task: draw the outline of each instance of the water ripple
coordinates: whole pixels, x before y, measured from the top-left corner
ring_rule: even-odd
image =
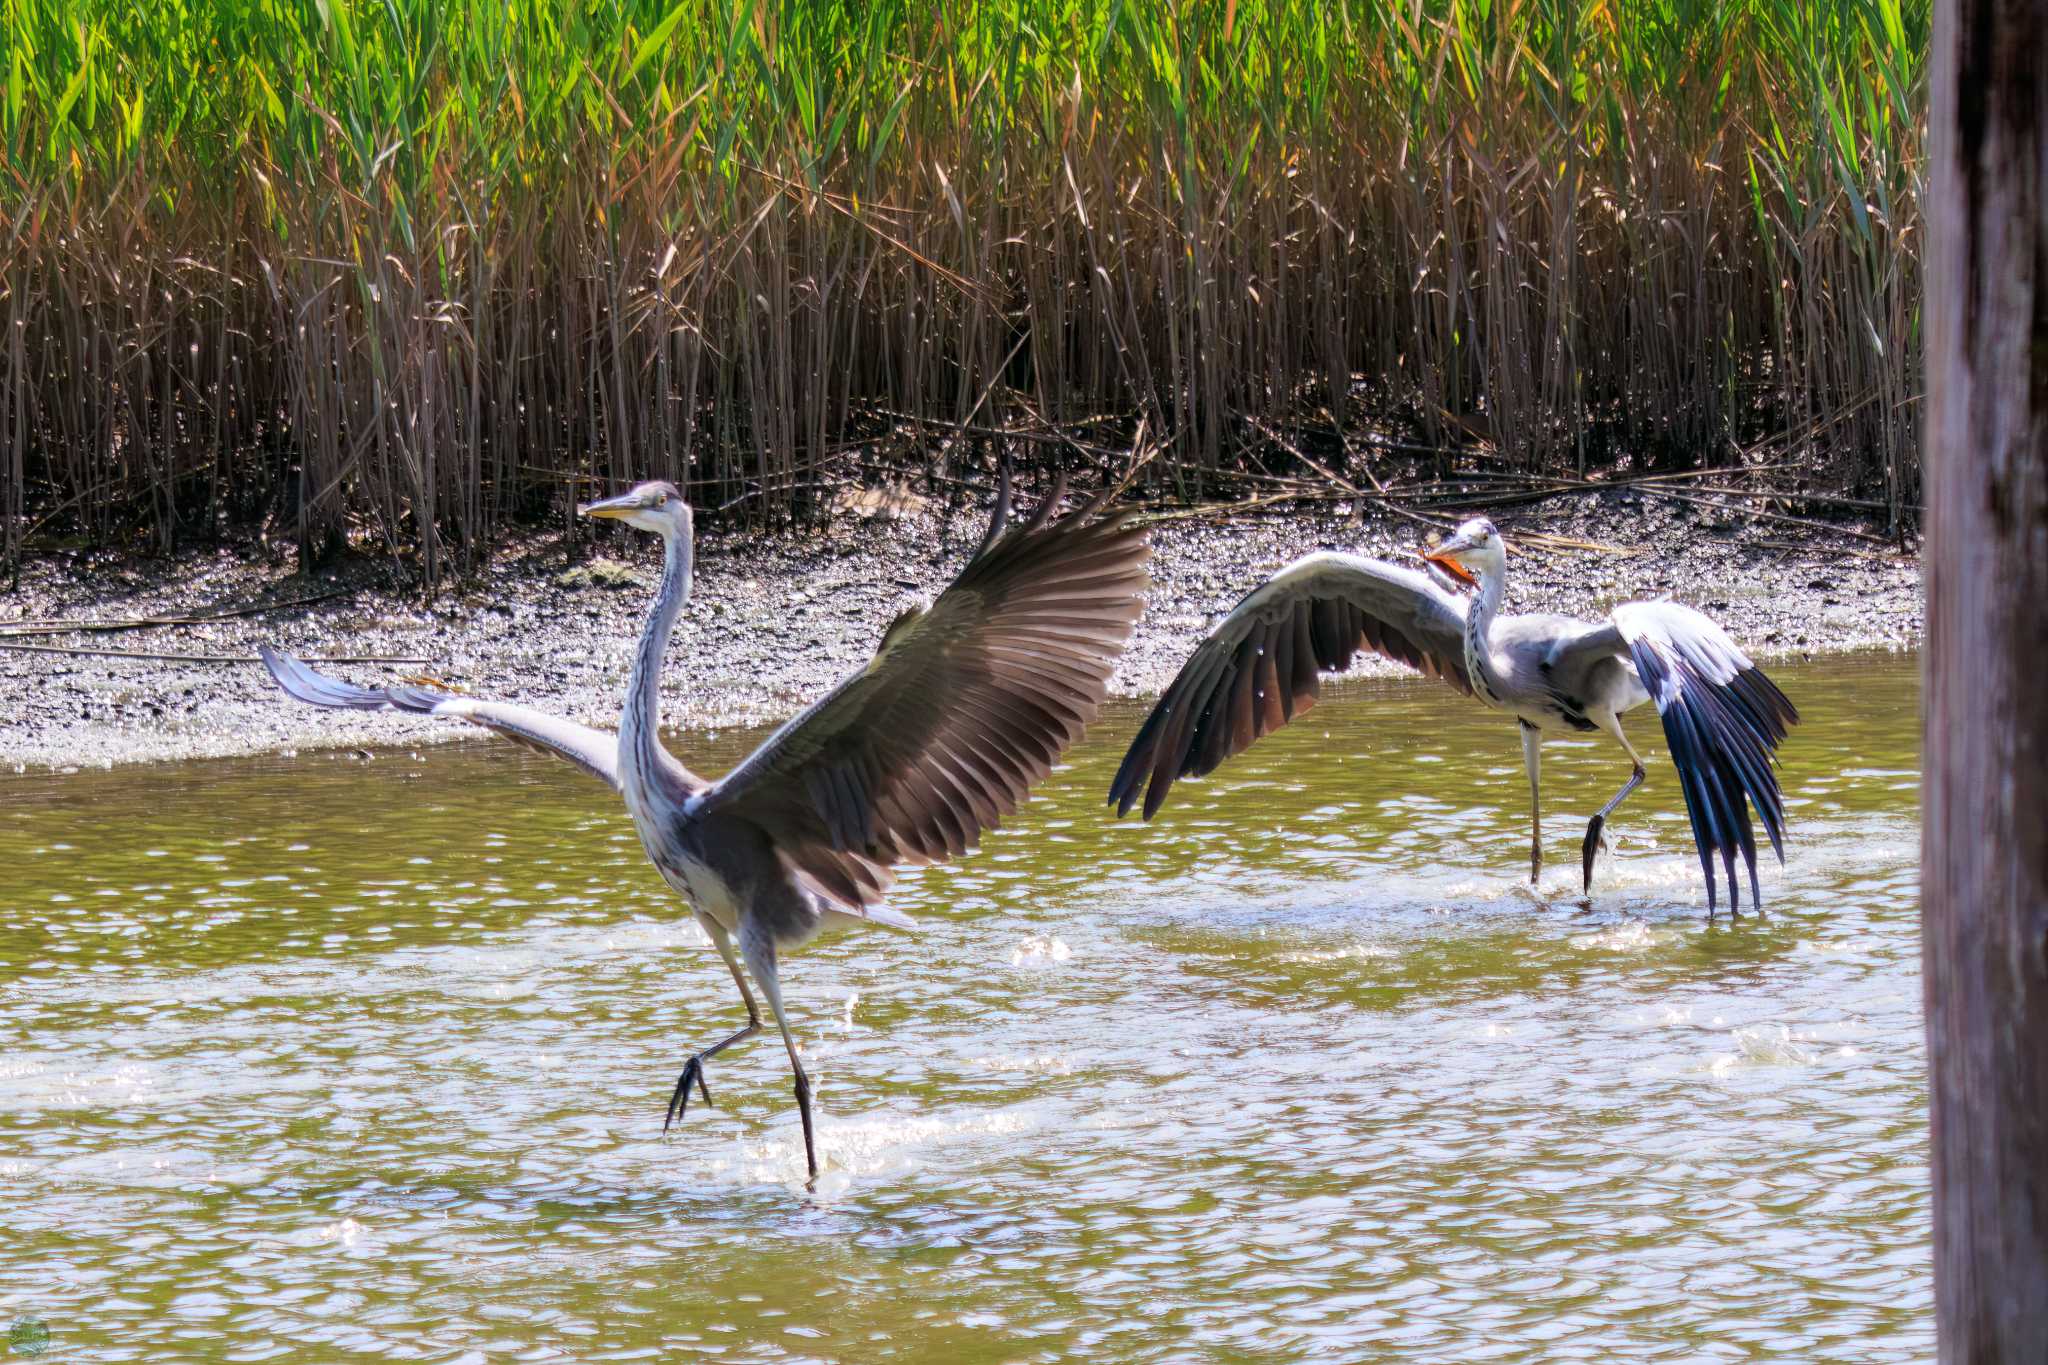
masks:
[[[1607,797],[1626,770],[1598,744],[1556,745],[1545,770],[1552,869],[1527,886],[1526,793],[1511,728],[1420,685],[1352,688],[1176,799],[1155,825],[1102,820],[1099,798],[1135,715],[1122,712],[976,860],[906,875],[897,898],[923,934],[833,938],[792,961],[786,987],[818,1079],[824,1179],[811,1195],[780,1045],[765,1039],[711,1064],[713,1098],[664,1138],[661,1111],[683,1056],[742,1020],[730,983],[598,788],[528,753],[477,745],[350,763],[321,755],[0,781],[0,865],[11,869],[0,984],[0,1319],[47,1323],[53,1359],[794,1360],[1324,1358],[1921,1360],[1932,1353],[1916,907],[1917,704],[1910,662],[1845,661],[1789,670],[1784,683],[1809,716],[1786,751],[1794,837],[1785,869],[1766,868],[1770,918],[1711,923],[1667,771],[1622,809],[1591,900],[1580,897],[1573,819]],[[680,741],[714,771],[753,737]]]

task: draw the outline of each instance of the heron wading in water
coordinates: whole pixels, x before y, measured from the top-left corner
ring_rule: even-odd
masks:
[[[1423,559],[1435,575],[1345,553],[1316,553],[1294,562],[1243,599],[1201,642],[1143,724],[1113,781],[1108,800],[1120,816],[1142,800],[1143,817],[1154,816],[1177,778],[1201,776],[1315,704],[1321,672],[1343,670],[1362,648],[1434,676],[1519,721],[1532,805],[1531,882],[1542,872],[1539,741],[1545,732],[1603,731],[1618,742],[1634,764],[1628,782],[1591,818],[1581,847],[1583,883],[1588,892],[1607,818],[1645,778],[1644,765],[1619,724],[1622,713],[1653,700],[1679,777],[1714,916],[1717,856],[1726,874],[1731,914],[1741,913],[1734,861],[1738,853],[1747,867],[1753,904],[1760,908],[1752,805],[1782,863],[1784,811],[1774,769],[1776,747],[1799,717],[1793,705],[1717,624],[1691,608],[1664,601],[1624,603],[1598,624],[1552,614],[1499,614],[1506,581],[1506,547],[1490,520],[1467,521]],[[1469,606],[1460,591],[1477,588]]]
[[[1026,523],[1009,526],[1009,482],[1004,475],[988,532],[957,578],[928,608],[907,610],[888,625],[873,661],[777,731],[726,777],[712,782],[686,769],[659,740],[659,672],[677,616],[691,593],[693,547],[692,510],[674,485],[655,481],[580,509],[583,516],[618,520],[663,538],[664,564],[658,597],[639,640],[617,735],[527,709],[409,685],[367,689],[335,680],[265,646],[262,658],[285,693],[320,706],[414,712],[472,722],[567,760],[619,791],[655,869],[683,896],[733,977],[747,1012],[746,1026],[688,1057],[670,1099],[664,1129],[685,1114],[693,1084],[708,1104],[705,1062],[764,1027],[748,976],[757,984],[789,1053],[811,1180],[818,1176],[810,1084],[784,1009],[777,959],[826,928],[875,925],[912,931],[913,921],[882,904],[895,865],[932,863],[962,854],[1015,808],[1094,717],[1142,608],[1149,538],[1124,514],[1100,515],[1107,491],[1074,514],[1055,519],[1062,481]]]

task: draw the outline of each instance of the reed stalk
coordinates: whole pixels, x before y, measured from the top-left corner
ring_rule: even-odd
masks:
[[[588,488],[658,474],[757,523],[821,515],[820,483],[879,442],[923,434],[937,474],[984,454],[968,431],[1030,420],[1110,443],[1142,422],[1164,448],[1145,472],[1155,491],[1194,497],[1269,444],[1263,430],[1324,431],[1337,461],[1372,461],[1368,430],[1448,448],[1484,441],[1500,467],[1549,473],[1712,466],[1787,431],[1829,488],[1882,501],[1896,522],[1915,501],[1927,0],[1530,0],[939,1],[599,0],[568,8],[526,0],[1,0],[0,521],[13,558],[31,524],[163,549],[253,518],[287,529],[310,558],[356,542],[415,559],[425,581],[478,570],[509,520],[561,518]],[[1024,462],[1074,459],[1067,443],[1020,446]]]

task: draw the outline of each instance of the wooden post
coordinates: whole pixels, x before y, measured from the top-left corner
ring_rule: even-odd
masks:
[[[2048,198],[2048,5],[2027,0],[1937,0],[1933,47],[1926,329],[1927,626],[1923,840],[1924,976],[1931,1082],[1936,1305],[1944,1362],[2037,1362],[2048,1358]]]

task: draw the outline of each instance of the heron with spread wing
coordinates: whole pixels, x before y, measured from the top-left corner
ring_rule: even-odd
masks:
[[[1293,563],[1243,599],[1202,641],[1145,721],[1116,773],[1108,798],[1120,816],[1139,803],[1147,820],[1157,812],[1177,778],[1201,776],[1316,703],[1321,673],[1342,671],[1362,648],[1431,675],[1519,721],[1532,804],[1531,881],[1542,867],[1538,748],[1543,732],[1602,731],[1612,736],[1632,758],[1632,776],[1591,819],[1581,848],[1584,888],[1589,891],[1607,817],[1646,778],[1643,763],[1620,727],[1621,714],[1651,700],[1660,714],[1715,914],[1717,856],[1726,874],[1731,913],[1739,915],[1736,855],[1747,867],[1753,903],[1760,906],[1752,806],[1782,863],[1784,808],[1774,769],[1776,747],[1799,717],[1791,702],[1712,620],[1686,606],[1664,601],[1624,603],[1598,624],[1547,614],[1500,615],[1506,572],[1505,544],[1488,519],[1468,521],[1424,559],[1430,574],[1344,553],[1317,553]]]
[[[911,931],[914,922],[882,904],[895,865],[932,863],[963,854],[1015,809],[1093,718],[1142,608],[1149,540],[1126,514],[1101,515],[1102,498],[1057,520],[1058,487],[1026,523],[1010,527],[1006,477],[987,534],[958,577],[928,608],[903,613],[887,629],[872,662],[777,731],[726,777],[713,782],[686,769],[659,740],[659,670],[677,617],[691,591],[693,550],[692,510],[674,485],[655,481],[581,509],[584,516],[616,519],[663,538],[665,554],[659,594],[639,642],[616,735],[532,710],[411,685],[365,688],[331,679],[265,646],[262,658],[285,693],[320,706],[407,711],[471,722],[563,758],[620,792],[655,869],[684,897],[732,976],[747,1011],[747,1025],[688,1058],[670,1099],[664,1128],[685,1114],[693,1084],[708,1104],[705,1063],[764,1027],[748,975],[760,988],[789,1053],[811,1178],[818,1176],[810,1084],[783,1006],[778,957],[828,928],[871,924]]]

